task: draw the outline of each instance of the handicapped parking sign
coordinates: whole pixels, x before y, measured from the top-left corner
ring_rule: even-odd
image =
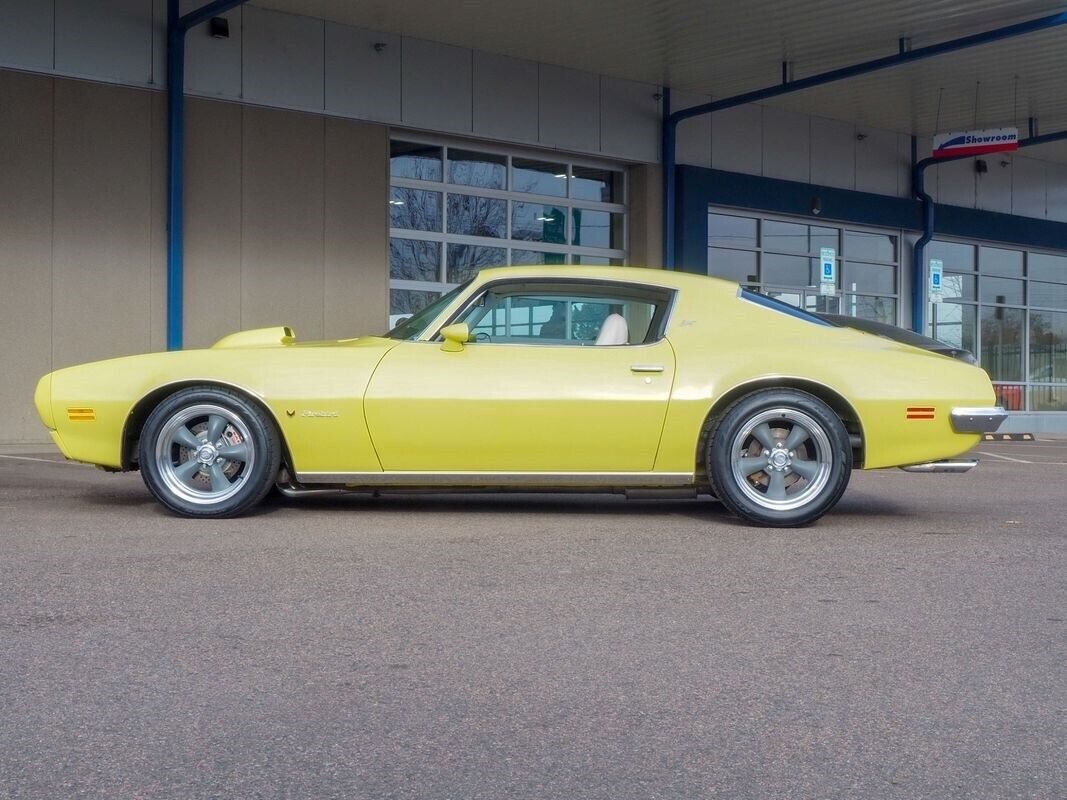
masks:
[[[820,282],[820,295],[834,295],[836,290],[836,254],[834,248],[822,248],[820,251],[821,275]]]
[[[938,259],[931,259],[929,263],[929,275],[930,279],[929,288],[929,298],[931,303],[941,303],[943,300],[943,262]]]

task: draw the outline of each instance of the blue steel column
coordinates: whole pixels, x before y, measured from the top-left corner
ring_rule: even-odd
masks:
[[[675,269],[675,241],[674,236],[676,161],[676,123],[671,120],[671,88],[665,87],[662,91],[662,151],[661,156],[663,175],[663,268]]]
[[[189,29],[216,16],[243,4],[246,0],[215,0],[183,16],[180,15],[179,0],[167,0],[167,51],[168,135],[167,184],[168,188],[167,228],[167,350],[177,350],[183,347],[183,293],[184,261],[183,238],[184,208],[184,80],[185,36]]]
[[[183,342],[183,187],[184,89],[184,56],[185,30],[181,27],[178,0],[168,0],[167,56],[168,126],[168,213],[167,248],[167,350],[181,350]]]

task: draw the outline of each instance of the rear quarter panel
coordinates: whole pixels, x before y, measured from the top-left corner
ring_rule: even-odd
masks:
[[[996,401],[987,374],[975,366],[849,329],[821,326],[738,298],[736,286],[714,283],[706,288],[698,284],[682,289],[666,335],[676,351],[677,371],[656,469],[667,471],[693,468],[700,432],[714,404],[737,387],[750,386],[755,389],[799,380],[825,386],[845,398],[859,417],[865,446],[864,468],[871,469],[954,457],[972,448],[981,438],[975,434],[957,434],[952,429],[949,414],[954,406],[991,406]],[[909,415],[908,408],[933,408],[932,415]]]

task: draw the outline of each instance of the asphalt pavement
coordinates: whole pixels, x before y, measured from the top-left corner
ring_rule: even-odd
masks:
[[[468,495],[275,499],[253,517],[214,523],[174,519],[153,502],[137,475],[114,475],[25,451],[0,456],[0,798],[612,798],[1064,798],[1067,782],[1067,440],[980,445],[981,467],[966,476],[858,472],[838,509],[811,528],[781,531],[746,528],[712,501],[632,501],[608,495]]]

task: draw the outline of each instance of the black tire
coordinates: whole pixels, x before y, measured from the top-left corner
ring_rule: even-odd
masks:
[[[240,393],[223,388],[204,386],[184,389],[168,397],[155,408],[144,425],[139,442],[140,471],[147,488],[164,507],[181,516],[197,518],[220,518],[238,516],[247,512],[262,501],[274,485],[280,468],[282,447],[275,425],[266,413]]]
[[[767,389],[741,397],[713,422],[705,453],[707,471],[713,492],[730,511],[747,522],[766,527],[795,527],[812,523],[834,507],[847,487],[852,469],[852,453],[849,435],[841,419],[826,403],[811,394],[793,389]]]

